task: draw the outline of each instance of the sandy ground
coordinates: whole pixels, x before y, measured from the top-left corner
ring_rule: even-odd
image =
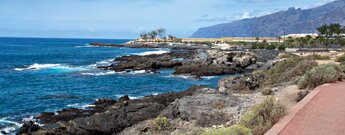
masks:
[[[288,110],[293,107],[293,106],[297,104],[296,99],[298,96],[298,92],[301,90],[299,90],[297,85],[288,85],[290,86],[286,86],[286,87],[281,89],[276,92],[275,93],[275,98],[276,98],[282,102],[284,104],[285,104]]]

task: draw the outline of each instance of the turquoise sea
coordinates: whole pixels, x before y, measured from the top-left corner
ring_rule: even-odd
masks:
[[[110,71],[104,71],[97,68],[97,66],[112,64],[112,60],[117,57],[125,55],[145,55],[155,53],[169,52],[169,49],[122,48],[94,47],[87,45],[92,42],[113,43],[124,43],[130,40],[81,39],[64,39],[42,38],[0,38],[0,130],[2,131],[14,133],[23,122],[42,112],[55,111],[65,108],[83,108],[92,103],[98,98],[106,97],[116,99],[124,95],[128,95],[132,98],[139,98],[143,96],[184,90],[194,85],[207,85],[215,88],[220,77],[204,77],[200,80],[191,79],[185,76],[172,76],[173,69],[162,69],[159,74],[151,74],[140,71],[125,73],[118,73]]]

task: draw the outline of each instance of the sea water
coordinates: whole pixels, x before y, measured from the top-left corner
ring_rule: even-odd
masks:
[[[92,103],[98,98],[103,98],[103,97],[116,99],[124,95],[129,95],[130,98],[139,98],[148,95],[153,95],[170,92],[176,92],[185,90],[194,85],[207,85],[215,88],[220,77],[205,77],[200,80],[196,80],[186,76],[176,76],[172,75],[173,69],[162,69],[159,74],[146,73],[145,71],[123,72],[106,71],[96,68],[99,66],[104,66],[114,64],[113,59],[125,55],[143,55],[167,53],[171,50],[162,48],[155,49],[141,48],[126,48],[94,47],[87,44],[92,42],[113,43],[124,43],[130,40],[112,40],[90,39],[64,39],[42,38],[0,38],[0,131],[15,133],[24,121],[42,112],[53,112],[65,108],[83,108]]]

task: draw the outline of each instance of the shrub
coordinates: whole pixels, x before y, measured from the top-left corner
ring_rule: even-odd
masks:
[[[276,45],[272,44],[265,46],[265,49],[268,50],[272,50],[276,49]]]
[[[166,130],[169,129],[170,125],[170,124],[167,118],[165,117],[158,117],[156,118],[151,122],[153,129],[160,131]]]
[[[228,128],[224,128],[216,129],[209,131],[204,132],[202,135],[250,135],[252,134],[252,130],[242,125],[236,124]]]
[[[284,51],[286,50],[286,47],[282,44],[278,46],[277,48],[279,49],[277,50]]]
[[[275,92],[271,89],[269,88],[265,88],[261,90],[262,95],[273,95],[274,93]]]
[[[268,97],[261,103],[256,105],[249,110],[246,114],[242,116],[240,123],[241,124],[251,129],[254,135],[262,135],[270,129],[274,124],[278,122],[280,118],[282,118],[285,114],[286,109],[284,105],[278,101],[277,101],[272,97]]]
[[[330,60],[330,56],[321,55],[315,54],[313,54],[306,57],[312,60]]]
[[[216,109],[220,110],[224,108],[225,107],[225,103],[223,102],[217,102],[213,104],[213,107]]]
[[[309,94],[309,91],[305,90],[301,90],[300,92],[299,90],[298,97],[296,99],[297,102],[301,101],[301,100]]]
[[[336,57],[335,61],[338,62],[345,62],[345,54],[344,53],[343,55]]]
[[[288,82],[294,80],[300,76],[304,75],[307,71],[316,66],[317,66],[317,63],[315,61],[309,60],[299,57],[290,57],[292,58],[288,58],[286,61],[280,62],[273,66],[270,70],[266,71],[265,76],[265,84],[271,85],[269,84],[276,84],[284,82]]]
[[[333,82],[342,80],[345,76],[344,72],[343,71],[339,65],[333,64],[328,64],[324,65],[321,65],[312,69],[305,73],[305,75],[299,78],[298,84],[299,88],[303,89],[307,88],[309,89],[313,89],[323,84]]]

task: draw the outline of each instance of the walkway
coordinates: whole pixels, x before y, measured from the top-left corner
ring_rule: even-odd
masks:
[[[266,135],[277,135],[275,134],[284,135],[345,135],[345,82],[336,82],[338,83],[327,84],[319,87],[314,90],[306,97],[289,111],[288,115],[275,125],[271,130],[266,133]]]

